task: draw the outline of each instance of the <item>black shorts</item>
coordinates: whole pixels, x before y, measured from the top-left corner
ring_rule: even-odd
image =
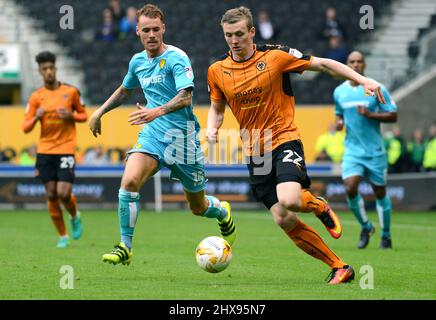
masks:
[[[50,181],[61,181],[73,183],[75,178],[75,159],[74,155],[70,154],[55,155],[53,154],[37,154],[36,165],[36,171],[35,176],[41,179],[44,184]]]
[[[297,182],[301,184],[302,188],[309,188],[311,183],[309,176],[308,178],[304,157],[304,152],[302,144],[300,140],[294,140],[283,144],[274,149],[271,153],[258,157],[250,157],[248,164],[249,175],[252,191],[257,201],[261,201],[266,206],[268,210],[278,201],[276,187],[279,183],[288,182]]]

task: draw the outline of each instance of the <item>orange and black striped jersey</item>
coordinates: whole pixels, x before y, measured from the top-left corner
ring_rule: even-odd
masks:
[[[44,113],[41,119],[41,129],[40,138],[37,151],[40,154],[74,154],[76,145],[76,131],[75,122],[86,122],[87,116],[84,105],[81,100],[79,89],[61,82],[57,89],[52,90],[42,87],[34,91],[30,97],[26,110],[23,126],[23,130],[26,134],[33,129],[36,123],[35,118],[36,112],[38,108],[44,108]],[[63,119],[59,116],[58,111],[61,107],[73,113],[73,120],[69,120]]]
[[[269,152],[285,142],[295,140],[300,138],[294,119],[295,103],[291,85],[289,73],[302,73],[311,65],[312,57],[301,54],[298,50],[284,46],[274,45],[266,45],[255,47],[254,55],[245,61],[236,61],[232,59],[230,52],[211,65],[208,70],[208,83],[211,101],[221,101],[226,100],[237,120],[240,125],[241,133],[245,151],[247,155],[256,155],[260,153]]]

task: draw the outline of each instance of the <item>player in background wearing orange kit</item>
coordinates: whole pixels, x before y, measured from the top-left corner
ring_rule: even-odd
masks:
[[[226,11],[222,18],[221,25],[230,51],[219,60],[210,66],[208,72],[208,83],[210,90],[211,106],[209,112],[207,130],[207,138],[210,143],[216,143],[218,136],[218,130],[223,122],[226,103],[228,104],[239,124],[245,152],[249,159],[247,163],[250,179],[254,194],[271,212],[276,223],[298,247],[308,254],[326,263],[332,269],[327,281],[330,285],[348,282],[354,279],[355,275],[353,268],[336,255],[324,242],[317,232],[298,218],[296,212],[313,212],[321,221],[334,238],[339,238],[343,232],[339,219],[323,198],[314,196],[309,190],[311,182],[307,174],[302,143],[294,119],[295,103],[289,76],[291,72],[301,73],[305,70],[322,71],[352,80],[364,86],[365,92],[383,100],[379,83],[362,76],[348,67],[336,61],[303,55],[298,50],[283,46],[256,46],[253,41],[255,30],[250,10],[244,6]]]
[[[75,122],[83,122],[87,121],[87,115],[78,89],[70,85],[60,82],[56,79],[56,57],[52,52],[44,51],[35,56],[39,67],[39,71],[44,81],[44,86],[34,91],[30,97],[28,105],[26,109],[23,127],[25,133],[31,132],[39,120],[41,127],[40,139],[38,144],[36,166],[36,177],[41,179],[45,186],[48,208],[51,219],[60,237],[57,248],[66,248],[69,244],[69,237],[64,223],[61,205],[69,212],[73,239],[79,239],[83,231],[80,214],[77,208],[77,200],[72,191],[72,186],[74,181],[76,137]]]

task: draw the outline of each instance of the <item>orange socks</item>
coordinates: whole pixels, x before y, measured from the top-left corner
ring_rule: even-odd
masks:
[[[48,200],[47,202],[48,206],[49,213],[52,221],[56,229],[60,236],[63,236],[68,235],[67,234],[62,214],[62,212],[59,200],[53,201]]]
[[[68,204],[64,205],[66,210],[67,210],[72,218],[73,218],[76,216],[77,212],[77,199],[73,193],[71,193],[70,201]]]
[[[308,254],[322,261],[328,265],[332,268],[341,268],[347,264],[341,260],[323,241],[319,234],[313,229],[300,220],[298,220],[296,226],[290,231],[286,233],[294,242],[297,246]]]
[[[300,211],[306,213],[310,212],[314,212],[317,216],[318,215],[322,213],[326,210],[326,204],[322,201],[316,198],[309,190],[303,188],[301,198],[302,202]]]

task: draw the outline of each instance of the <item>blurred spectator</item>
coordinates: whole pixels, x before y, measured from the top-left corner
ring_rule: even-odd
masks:
[[[346,33],[345,29],[339,21],[338,21],[336,13],[336,9],[332,7],[330,7],[326,9],[326,14],[323,26],[322,27],[321,35],[325,40],[329,40],[331,36],[332,37],[339,37],[345,40],[346,40]]]
[[[423,165],[426,171],[435,171],[436,169],[436,123],[435,123],[430,127],[429,132],[429,137],[428,142],[426,145],[425,153],[424,156]]]
[[[96,36],[97,41],[98,40],[107,41],[112,41],[116,40],[118,32],[117,24],[114,22],[111,10],[107,8],[103,10],[102,15],[103,21],[99,31],[98,32]]]
[[[18,160],[18,164],[24,166],[34,166],[36,162],[37,150],[37,146],[35,145],[33,145],[29,147],[24,149],[21,153]]]
[[[123,164],[124,160],[125,162],[125,157],[126,151],[120,148],[110,148],[107,152],[108,158],[111,164],[118,165]]]
[[[88,149],[84,156],[83,163],[85,165],[111,165],[110,161],[108,157],[104,152],[103,146],[99,145],[94,148],[92,148]]]
[[[272,42],[276,40],[278,34],[278,30],[277,29],[272,22],[269,16],[269,13],[265,10],[261,10],[258,14],[258,25],[256,29],[256,34],[258,38],[259,42]]]
[[[392,130],[387,141],[387,149],[386,147],[388,162],[388,166],[389,164],[388,171],[390,173],[398,173],[407,171],[408,164],[407,146],[403,137],[402,137],[400,128],[396,125]]]
[[[125,12],[121,5],[121,1],[119,0],[109,0],[109,2],[108,9],[111,11],[114,22],[118,26],[121,20],[125,15]]]
[[[332,160],[327,153],[326,150],[322,149],[316,156],[315,161],[320,162],[332,162]]]
[[[331,123],[329,126],[329,131],[319,136],[316,143],[315,148],[317,153],[316,160],[319,161],[332,161],[336,163],[340,163],[342,159],[344,152],[345,131],[337,131],[335,123]]]
[[[10,147],[8,147],[0,151],[0,162],[13,162],[15,159],[16,155],[17,155],[15,150]]]
[[[335,60],[344,64],[347,62],[348,50],[346,46],[342,41],[341,37],[337,36],[331,36],[329,40],[327,52],[326,51],[325,57],[330,59]]]
[[[120,32],[120,38],[124,39],[130,36],[136,36],[136,13],[137,9],[134,7],[129,7],[126,12],[126,16],[124,16],[120,22],[119,30]]]
[[[423,129],[415,129],[413,133],[413,137],[412,141],[409,141],[407,145],[407,149],[409,157],[410,163],[410,171],[416,172],[423,171],[423,163],[425,150],[426,146],[426,142],[424,138]]]

